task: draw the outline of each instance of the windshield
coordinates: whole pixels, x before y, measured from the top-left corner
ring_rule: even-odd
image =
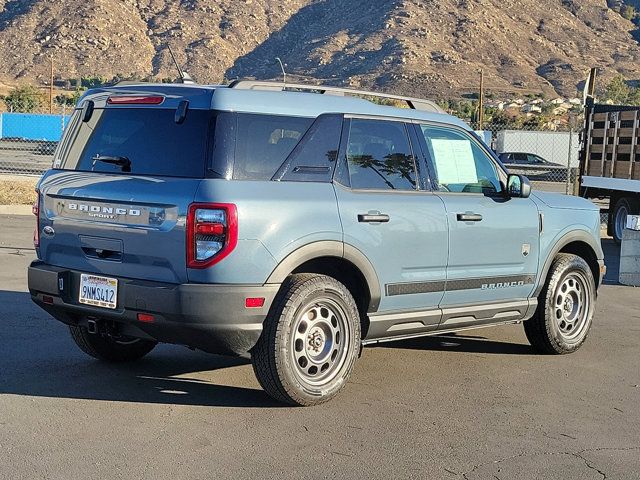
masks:
[[[69,129],[54,158],[54,167],[71,170],[148,175],[203,178],[205,173],[207,140],[212,112],[207,110],[189,110],[183,123],[175,123],[175,109],[143,108],[108,108],[94,110],[89,122],[80,121],[81,110],[77,110],[69,125]]]

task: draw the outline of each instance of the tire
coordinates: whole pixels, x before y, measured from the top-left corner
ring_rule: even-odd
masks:
[[[143,357],[151,351],[158,343],[149,340],[133,338],[129,337],[118,340],[116,340],[109,336],[89,333],[87,328],[79,326],[69,326],[70,332],[73,339],[80,349],[87,354],[97,359],[109,362],[128,362],[137,360]]]
[[[526,336],[530,343],[538,352],[548,354],[567,354],[575,351],[585,342],[591,326],[594,310],[596,295],[596,289],[592,272],[585,260],[575,255],[562,253],[557,255],[552,264],[544,287],[538,298],[538,306],[534,315],[531,319],[523,322]]]
[[[625,228],[627,215],[632,214],[636,214],[640,212],[640,207],[638,203],[635,199],[627,197],[622,197],[617,200],[611,218],[611,227],[610,232],[614,240],[617,244],[621,244],[622,240],[622,233]]]
[[[295,406],[310,406],[323,403],[337,395],[351,375],[360,347],[360,319],[357,306],[350,292],[342,283],[328,276],[309,274],[294,274],[285,280],[264,323],[262,335],[252,351],[252,363],[255,374],[262,388],[276,400]]]

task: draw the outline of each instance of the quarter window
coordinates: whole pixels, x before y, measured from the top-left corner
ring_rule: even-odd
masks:
[[[342,116],[337,114],[328,114],[319,116],[303,137],[286,161],[275,175],[274,180],[291,181],[318,182],[331,182],[337,159],[342,127]]]
[[[291,153],[311,124],[313,120],[308,118],[269,115],[249,114],[238,114],[235,159],[233,173],[233,178],[241,180],[270,180]]]
[[[476,142],[470,137],[462,132],[447,128],[422,125],[421,129],[424,135],[429,155],[435,168],[438,189],[445,192],[493,194],[502,190],[499,174],[495,164]]]
[[[412,153],[404,124],[399,122],[372,120],[352,119],[351,124],[347,152],[348,169],[352,189],[416,190],[416,169],[414,157]]]

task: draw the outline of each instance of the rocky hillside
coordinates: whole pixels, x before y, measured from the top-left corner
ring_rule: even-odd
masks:
[[[69,0],[56,2],[45,0],[0,0],[0,81],[11,83],[26,81],[42,83],[49,77],[49,60],[53,57],[58,80],[90,76],[176,77],[166,46],[172,46],[180,63],[200,82],[216,83],[238,77],[279,78],[278,55],[287,64],[288,73],[332,83],[400,91],[409,94],[449,97],[476,89],[479,68],[485,69],[487,88],[496,91],[541,91],[572,95],[589,67],[598,65],[609,77],[619,72],[631,79],[640,79],[640,47],[630,32],[636,27],[608,6],[606,0],[291,0]]]

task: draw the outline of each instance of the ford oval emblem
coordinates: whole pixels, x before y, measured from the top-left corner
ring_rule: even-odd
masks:
[[[55,235],[55,231],[53,228],[53,227],[46,225],[43,229],[43,233],[48,236],[53,236]]]

